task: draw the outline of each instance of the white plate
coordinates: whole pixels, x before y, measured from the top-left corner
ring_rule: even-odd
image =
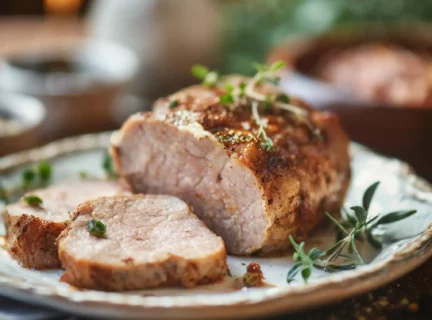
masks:
[[[277,258],[229,256],[228,263],[233,277],[228,277],[221,283],[190,289],[175,288],[115,293],[110,293],[87,290],[78,290],[58,281],[62,270],[36,271],[21,268],[0,246],[0,293],[24,301],[50,306],[79,314],[122,318],[129,317],[154,319],[165,318],[195,319],[204,317],[229,318],[255,316],[291,311],[339,300],[383,285],[410,271],[432,256],[432,187],[422,179],[415,176],[409,167],[397,160],[382,157],[359,145],[353,143],[351,147],[353,178],[346,205],[358,204],[366,187],[378,179],[382,182],[377,192],[371,209],[371,213],[386,212],[396,209],[417,209],[418,213],[401,222],[391,225],[391,237],[386,238],[386,244],[380,252],[373,250],[367,244],[359,248],[367,264],[354,270],[330,274],[315,269],[308,285],[299,279],[288,285],[285,280],[286,274],[292,262],[291,254]],[[19,184],[22,168],[45,159],[52,159],[55,181],[78,178],[78,172],[84,170],[95,176],[103,176],[101,164],[103,151],[109,140],[109,133],[65,139],[40,148],[0,159],[0,174],[2,185],[9,187]],[[269,286],[260,288],[239,289],[237,277],[242,276],[247,264],[252,261],[260,263]],[[306,244],[323,248],[334,240],[334,230],[331,226],[309,238]]]

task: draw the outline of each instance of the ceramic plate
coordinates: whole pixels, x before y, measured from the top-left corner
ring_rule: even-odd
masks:
[[[378,252],[365,243],[359,249],[367,264],[353,270],[329,274],[315,269],[308,284],[304,284],[300,277],[290,284],[286,284],[286,274],[292,262],[291,253],[281,257],[241,257],[229,256],[228,261],[232,276],[219,283],[190,289],[180,288],[111,293],[77,289],[58,281],[63,270],[35,271],[22,268],[0,246],[0,293],[24,301],[45,305],[80,314],[122,318],[129,317],[155,319],[159,318],[186,319],[200,318],[204,315],[215,318],[240,318],[292,311],[335,301],[379,287],[399,277],[413,269],[432,256],[432,187],[414,174],[408,166],[398,160],[382,157],[353,142],[351,146],[353,179],[345,204],[349,206],[358,204],[366,187],[377,180],[382,181],[371,206],[371,215],[398,209],[417,209],[418,213],[403,221],[391,224],[384,238],[384,248]],[[104,176],[101,164],[104,151],[109,142],[109,133],[65,139],[40,148],[0,159],[0,176],[3,186],[10,188],[20,184],[20,170],[47,158],[53,163],[54,182],[68,179],[78,179],[78,172],[84,170],[94,176]],[[239,279],[244,274],[247,264],[253,261],[261,265],[268,286],[248,289],[241,287]],[[323,248],[335,241],[334,227],[329,226],[306,241],[308,245]]]

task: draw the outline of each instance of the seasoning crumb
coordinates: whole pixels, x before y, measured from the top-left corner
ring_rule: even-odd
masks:
[[[263,281],[264,277],[259,264],[254,262],[251,262],[247,267],[247,271],[244,275],[243,277],[243,281],[246,287],[258,287],[263,285]]]

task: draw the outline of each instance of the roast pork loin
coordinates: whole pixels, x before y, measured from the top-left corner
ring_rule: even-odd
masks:
[[[228,252],[234,254],[267,253],[286,249],[289,245],[288,235],[292,235],[298,241],[302,239],[324,219],[324,211],[337,212],[343,202],[350,178],[349,140],[335,114],[315,111],[297,99],[291,98],[290,103],[304,110],[307,114],[306,121],[285,110],[260,106],[261,121],[266,124],[265,131],[274,144],[273,149],[263,146],[262,137],[258,136],[259,128],[251,112],[251,101],[246,98],[240,106],[234,107],[220,103],[220,96],[227,93],[223,88],[195,85],[158,100],[152,111],[133,115],[125,122],[120,131],[113,135],[111,150],[117,170],[128,182],[135,192],[175,195],[186,201],[211,230],[224,239]],[[270,92],[278,94],[277,88],[267,84],[258,86],[264,95]],[[231,83],[240,81],[238,77],[225,79]]]
[[[22,198],[18,203],[7,205],[3,214],[7,231],[6,244],[11,255],[27,268],[37,269],[56,268],[60,267],[55,240],[64,229],[71,218],[73,213],[79,204],[91,199],[106,195],[107,196],[125,192],[128,193],[124,185],[111,181],[95,181],[90,180],[86,181],[67,182],[30,192]],[[24,197],[30,195],[39,197],[43,202],[39,205],[31,205],[25,202]]]
[[[65,270],[62,280],[78,287],[115,291],[149,288],[172,285],[181,285],[185,287],[191,287],[201,283],[209,283],[221,279],[227,272],[225,247],[222,239],[209,230],[191,211],[187,204],[174,196],[153,195],[102,197],[78,206],[74,220],[60,236],[58,242],[60,259]],[[106,228],[105,234],[97,237],[89,232],[88,220],[102,221]]]

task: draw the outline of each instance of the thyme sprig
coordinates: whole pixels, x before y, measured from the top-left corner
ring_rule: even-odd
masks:
[[[287,111],[293,114],[296,119],[306,125],[311,132],[322,140],[321,131],[314,127],[311,122],[307,119],[308,111],[292,104],[291,105],[289,96],[283,93],[279,94],[270,93],[265,95],[257,90],[258,86],[265,82],[271,83],[275,85],[279,85],[280,77],[275,73],[286,65],[282,60],[269,65],[255,64],[256,72],[255,76],[246,82],[242,82],[236,87],[228,83],[224,84],[225,93],[219,97],[219,102],[229,110],[233,110],[238,106],[246,103],[248,100],[252,102],[252,114],[254,119],[258,126],[258,130],[257,137],[264,139],[261,145],[265,150],[269,151],[273,150],[274,143],[267,135],[265,131],[265,126],[258,113],[258,105],[262,106],[265,113],[270,112],[271,108],[276,108]],[[192,74],[202,81],[203,85],[210,87],[216,86],[220,77],[218,72],[210,70],[206,67],[201,65],[194,65],[191,70]]]
[[[289,238],[295,250],[293,258],[295,262],[293,266],[292,266],[287,274],[286,280],[288,283],[292,282],[298,273],[300,272],[306,284],[312,272],[313,263],[321,256],[324,254],[322,251],[317,248],[312,248],[307,255],[303,249],[305,244],[306,243],[302,242],[298,245],[290,234]]]
[[[382,243],[374,237],[374,230],[380,226],[402,220],[416,213],[416,210],[406,210],[391,212],[383,215],[379,215],[369,218],[369,211],[372,200],[380,182],[375,182],[365,190],[362,200],[362,206],[354,206],[350,208],[352,213],[347,211],[341,221],[336,220],[330,213],[326,212],[327,217],[334,223],[337,228],[338,234],[338,239],[336,243],[328,249],[323,251],[314,247],[307,256],[303,250],[304,243],[297,245],[292,237],[289,236],[295,250],[293,258],[295,262],[288,272],[287,277],[287,283],[291,282],[301,269],[304,282],[307,282],[313,266],[328,272],[332,272],[353,269],[364,262],[356,246],[356,240],[364,241],[365,239],[374,247],[378,249],[382,247]]]
[[[259,128],[257,134],[257,138],[262,140],[261,145],[262,148],[268,151],[271,151],[274,147],[273,141],[268,137],[266,132],[265,129],[266,125],[261,118],[258,111],[258,103],[254,101],[253,103],[252,101],[252,114],[255,121]]]
[[[191,73],[196,77],[201,80],[203,85],[210,87],[214,86],[218,83],[220,76],[218,72],[214,70],[210,70],[205,66],[198,64],[191,67]]]

